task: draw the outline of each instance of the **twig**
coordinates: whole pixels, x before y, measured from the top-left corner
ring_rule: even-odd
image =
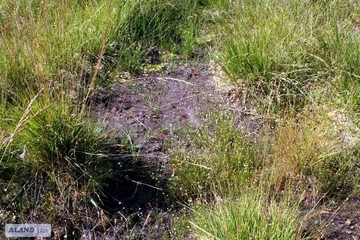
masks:
[[[126,179],[131,181],[137,184],[138,185],[142,185],[147,186],[154,189],[162,191],[164,190],[161,188],[156,187],[148,184],[133,180],[129,178],[125,177]]]
[[[195,84],[189,82],[184,80],[175,78],[167,77],[143,77],[141,78],[135,78],[128,80],[130,81],[137,80],[141,80],[152,79],[164,81],[169,80],[175,81],[183,83],[194,86]]]
[[[219,239],[221,238],[218,238],[213,235],[205,230],[201,228],[191,221],[188,222],[196,228],[200,230],[210,236],[214,238],[215,239],[221,240]]]
[[[152,213],[152,211],[150,211],[147,216],[145,221],[141,230],[141,233],[144,233],[144,230],[150,219],[150,217]]]
[[[185,161],[182,162],[195,166],[196,166],[209,170],[213,170],[213,169],[208,167],[204,165],[193,163]]]

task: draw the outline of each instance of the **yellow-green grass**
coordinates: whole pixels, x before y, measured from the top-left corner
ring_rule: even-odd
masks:
[[[141,68],[147,48],[157,46],[163,51],[173,51],[180,54],[189,55],[196,44],[201,15],[200,6],[197,1],[132,1],[124,0],[102,1],[3,1],[0,6],[0,150],[1,218],[9,222],[28,222],[33,211],[38,221],[49,222],[69,229],[56,236],[73,232],[79,235],[80,227],[79,222],[88,217],[92,219],[93,212],[103,213],[99,208],[104,180],[112,176],[112,168],[108,156],[108,149],[113,140],[106,133],[104,126],[89,119],[88,110],[92,95],[98,87],[118,81],[122,72],[138,73]]]
[[[284,0],[280,1],[266,0],[268,1],[234,1],[221,12],[218,18],[219,22],[218,32],[220,41],[220,49],[218,53],[220,57],[220,64],[232,83],[247,87],[256,90],[253,95],[262,94],[270,95],[277,106],[302,103],[307,97],[310,90],[314,87],[325,84],[331,84],[343,93],[350,92],[359,83],[359,70],[357,66],[359,61],[359,28],[358,24],[360,9],[356,1],[305,1],[297,2]],[[352,102],[357,105],[358,97],[351,97]]]

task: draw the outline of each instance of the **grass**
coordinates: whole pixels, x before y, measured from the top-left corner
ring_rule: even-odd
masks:
[[[333,111],[330,106],[320,105],[317,109],[313,103],[310,109],[304,109],[301,115],[293,115],[286,113],[283,119],[279,119],[276,128],[265,130],[265,135],[255,142],[241,130],[237,128],[232,119],[226,116],[216,116],[205,128],[187,133],[182,139],[188,136],[192,145],[174,152],[172,156],[172,172],[170,196],[184,202],[193,212],[194,218],[188,220],[188,227],[201,237],[216,239],[297,239],[310,237],[303,233],[302,224],[308,220],[308,215],[303,213],[304,208],[311,213],[318,205],[336,201],[340,202],[358,194],[359,175],[357,168],[358,163],[357,142],[355,135],[345,135],[351,133],[352,124],[343,121],[341,112]],[[188,218],[185,214],[184,219]]]
[[[286,205],[286,201],[279,203],[272,200],[268,200],[267,196],[259,196],[259,192],[244,193],[241,198],[232,200],[226,199],[212,208],[214,209],[205,208],[195,209],[195,219],[189,223],[195,228],[199,236],[204,238],[219,239],[295,239],[298,234],[299,220],[296,206]]]
[[[298,227],[300,222],[306,221],[303,215],[289,215],[286,211],[301,213],[299,207],[313,208],[330,200],[340,200],[358,195],[357,152],[357,133],[358,99],[358,76],[356,68],[358,60],[357,52],[358,46],[356,21],[359,9],[353,3],[312,1],[299,2],[271,1],[234,1],[228,4],[220,3],[213,3],[219,10],[213,16],[217,25],[215,29],[219,37],[218,62],[230,83],[247,92],[257,103],[257,111],[261,112],[266,118],[263,134],[255,145],[247,143],[241,132],[227,127],[215,120],[214,128],[220,127],[222,131],[203,132],[194,138],[205,148],[193,153],[182,150],[173,157],[174,167],[175,192],[185,195],[189,205],[196,209],[200,205],[200,210],[195,212],[196,220],[192,221],[192,228],[201,236],[218,239],[238,239],[242,238],[263,239],[295,239],[305,237]],[[280,232],[263,225],[263,221],[269,224],[269,219],[260,219],[256,217],[269,215],[275,219],[275,226],[285,224],[281,228],[289,231]],[[252,174],[245,174],[237,168],[243,166],[237,162],[243,156],[248,164],[255,162],[257,167],[252,168]],[[265,235],[255,235],[261,231],[250,232],[249,225],[254,229],[260,226]],[[226,155],[230,141],[235,146],[228,159]],[[228,169],[232,169],[244,179],[235,178]],[[262,202],[261,197],[265,196],[275,201]],[[287,215],[286,222],[282,221],[281,213]],[[206,202],[206,207],[202,209],[202,202]],[[272,212],[273,208],[284,211]],[[247,215],[248,209],[254,210]],[[266,212],[260,209],[265,206]],[[190,198],[195,195],[195,201]],[[257,208],[259,201],[261,207]]]
[[[20,108],[8,110],[8,121],[14,121],[17,125],[1,122],[6,132],[12,133],[4,139],[1,154],[0,183],[7,197],[2,211],[4,222],[55,221],[57,218],[61,225],[71,228],[77,231],[81,231],[74,222],[79,221],[85,215],[98,207],[91,202],[100,204],[102,193],[102,187],[106,179],[112,176],[111,168],[112,164],[107,157],[107,148],[106,144],[110,143],[105,130],[88,120],[82,118],[67,106],[59,103],[48,103],[37,94],[25,109]],[[40,209],[44,209],[42,214],[36,213]],[[31,215],[32,210],[35,215]]]
[[[59,227],[55,233],[56,238],[69,234],[74,238],[80,237],[81,229],[78,223],[83,222],[89,229],[100,225],[104,230],[110,222],[100,216],[104,212],[101,208],[104,188],[114,176],[112,156],[132,148],[131,141],[114,144],[113,140],[100,123],[94,123],[88,116],[93,92],[100,86],[106,86],[120,80],[116,76],[126,72],[133,74],[140,73],[148,49],[155,46],[163,50],[189,55],[197,43],[197,34],[200,24],[200,13],[197,1],[170,2],[162,0],[149,2],[138,1],[114,0],[116,1],[60,2],[53,1],[47,2],[38,1],[16,2],[6,1],[0,4],[0,67],[0,95],[0,133],[0,179],[2,199],[0,213],[3,220],[9,222],[32,222],[40,221],[49,222]]]
[[[191,131],[183,136],[184,139],[188,135],[192,153],[189,153],[189,149],[180,149],[172,154],[172,173],[174,177],[171,181],[173,184],[171,188],[175,198],[181,198],[185,197],[190,202],[195,201],[206,202],[210,201],[214,198],[213,194],[230,194],[241,192],[255,180],[255,174],[257,170],[262,164],[260,154],[245,137],[242,131],[235,128],[230,116],[225,115],[213,116],[214,127],[209,126]]]
[[[264,2],[256,1],[242,2],[234,1],[231,7],[230,13],[224,12],[221,19],[226,18],[224,26],[219,28],[219,33],[225,40],[219,53],[221,66],[232,83],[243,84],[248,88],[257,90],[253,94],[263,93],[272,96],[276,105],[288,106],[288,103],[294,103],[303,102],[312,88],[321,86],[329,82],[342,91],[349,91],[348,86],[358,81],[356,66],[358,59],[356,52],[359,47],[357,36],[357,29],[354,23],[359,10],[354,4],[337,1],[332,1],[329,8],[324,9],[324,3],[320,1],[307,1],[297,2],[268,0]]]
[[[140,71],[141,61],[149,47],[158,46],[165,50],[189,53],[194,45],[199,22],[197,15],[196,2],[188,1],[172,4],[163,0],[152,3],[144,3],[140,1],[126,1],[118,0],[108,2],[92,1],[87,4],[73,3],[69,1],[59,3],[55,2],[46,3],[35,1],[29,1],[25,3],[12,3],[8,1],[1,5],[2,24],[1,33],[3,37],[0,49],[3,81],[2,80],[3,89],[13,92],[28,90],[37,91],[43,87],[46,92],[62,95],[62,90],[76,89],[79,84],[84,92],[89,87],[91,76],[103,74],[97,81],[110,81],[107,77],[107,70],[119,69],[133,73]],[[151,27],[152,31],[145,31]],[[157,15],[153,16],[154,11]]]
[[[139,75],[147,64],[154,64],[147,56],[150,48],[157,48],[166,55],[177,54],[189,60],[197,47],[204,47],[222,68],[221,80],[246,93],[248,100],[262,120],[260,133],[254,139],[238,128],[230,113],[213,114],[207,125],[182,130],[181,135],[190,145],[170,150],[170,172],[166,184],[166,205],[176,221],[168,231],[169,238],[179,238],[196,233],[200,238],[229,239],[295,239],[306,238],[301,227],[307,218],[302,209],[314,211],[317,206],[359,195],[358,151],[359,115],[359,29],[360,9],[356,1],[301,1],[275,0],[255,1],[172,0],[134,1],[124,0],[75,2],[71,1],[30,1],[24,2],[4,1],[0,5],[0,217],[7,222],[48,222],[61,227],[54,235],[59,238],[67,234],[75,239],[80,238],[82,227],[107,231],[113,224],[101,206],[103,197],[117,173],[113,168],[113,155],[131,150],[130,154],[137,155],[130,136],[119,144],[102,123],[94,122],[89,115],[93,93],[101,87],[119,83],[124,77]],[[122,234],[137,237],[136,215],[125,219]],[[162,211],[146,215],[142,230],[158,221],[164,221]],[[145,177],[157,175],[152,167],[138,165]],[[124,165],[123,172],[137,173],[136,161]],[[120,190],[127,191],[126,187],[118,183]],[[177,211],[179,206],[185,206],[184,211]]]

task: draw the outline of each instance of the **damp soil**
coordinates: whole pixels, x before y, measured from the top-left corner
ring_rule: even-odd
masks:
[[[100,90],[94,95],[93,117],[102,122],[110,129],[110,135],[119,142],[112,158],[115,175],[108,183],[106,189],[107,197],[103,199],[103,207],[112,215],[111,226],[106,233],[84,230],[84,239],[152,239],[196,239],[196,235],[189,232],[181,236],[172,229],[171,225],[175,220],[174,212],[178,211],[179,207],[174,203],[169,203],[166,198],[166,184],[171,174],[169,168],[169,149],[176,147],[176,144],[187,145],[186,141],[177,134],[183,129],[200,127],[209,123],[211,114],[225,111],[233,113],[236,124],[247,132],[250,138],[256,138],[263,123],[262,118],[254,113],[251,108],[251,103],[245,101],[236,90],[226,87],[220,87],[217,83],[217,72],[216,67],[205,61],[199,61],[192,63],[179,63],[166,65],[163,69],[147,73]],[[338,206],[315,210],[302,227],[303,235],[311,235],[315,239],[360,239],[360,199],[351,199]],[[122,149],[125,145],[131,148]]]
[[[309,210],[303,213],[308,215],[308,219],[303,224],[302,228],[304,237],[311,236],[311,239],[316,239],[321,240],[325,239],[348,240],[355,240],[360,239],[360,198],[355,197],[353,198],[345,199],[345,200],[334,203],[328,206],[319,206],[314,209]]]
[[[113,213],[113,217],[121,222],[125,221],[134,223],[136,226],[132,233],[142,239],[161,239],[166,238],[173,239],[174,233],[169,230],[172,219],[170,211],[178,211],[177,203],[169,203],[166,198],[166,185],[171,173],[169,169],[169,149],[183,146],[189,143],[178,134],[185,129],[196,128],[209,124],[211,117],[214,113],[227,111],[232,113],[239,127],[244,128],[251,138],[258,134],[261,118],[251,113],[248,104],[240,104],[233,96],[233,89],[218,86],[216,80],[217,74],[216,67],[204,61],[198,61],[194,63],[183,63],[169,64],[160,70],[150,72],[100,90],[94,97],[93,117],[102,122],[111,130],[110,134],[119,142],[118,147],[125,146],[132,146],[122,152],[116,151],[112,159],[116,177],[110,181],[106,190],[108,196],[103,200],[105,209],[109,212]],[[120,239],[126,238],[126,230],[118,225],[116,237]],[[190,233],[183,237],[190,240],[195,236]]]

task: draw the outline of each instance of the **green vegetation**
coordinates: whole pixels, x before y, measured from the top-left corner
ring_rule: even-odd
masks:
[[[187,149],[180,149],[174,152],[171,158],[173,165],[173,174],[175,178],[171,180],[174,197],[181,198],[191,201],[212,201],[213,194],[230,195],[240,195],[248,187],[252,185],[256,178],[255,174],[262,165],[262,157],[259,151],[256,151],[256,143],[249,143],[242,132],[234,127],[234,123],[229,116],[215,116],[213,120],[215,127],[207,126],[191,131],[187,134],[189,138],[191,152]]]
[[[219,33],[224,40],[219,51],[220,63],[232,82],[236,84],[240,83],[257,88],[255,94],[264,93],[273,98],[275,104],[283,106],[289,103],[297,103],[300,98],[302,103],[308,96],[309,91],[317,87],[323,88],[329,84],[340,93],[349,92],[352,88],[356,89],[359,76],[357,65],[359,58],[358,54],[359,45],[357,19],[360,9],[351,1],[346,3],[339,1],[304,1],[298,2],[269,0],[267,1],[236,1],[220,16],[221,22],[225,18],[225,23],[220,28]],[[357,100],[350,97],[351,103],[355,104]]]
[[[99,225],[98,219],[101,219],[101,227],[109,223],[101,208],[104,188],[115,174],[110,156],[133,149],[131,140],[118,144],[104,127],[89,117],[89,109],[93,93],[101,86],[106,86],[117,82],[124,72],[140,73],[147,52],[150,47],[157,47],[167,51],[189,55],[196,42],[197,34],[200,28],[200,13],[199,4],[195,1],[168,2],[163,0],[146,2],[118,0],[114,1],[43,1],[33,0],[24,2],[3,1],[0,5],[0,96],[0,185],[1,192],[0,215],[2,222],[23,222],[36,221],[49,222],[61,227],[59,232],[54,233],[57,238],[69,233],[73,238],[80,238],[82,223],[91,228]]]
[[[182,238],[184,234],[195,233],[202,239],[297,239],[309,237],[304,235],[302,225],[308,218],[303,209],[312,212],[317,205],[347,199],[360,194],[360,185],[358,137],[359,131],[360,79],[360,7],[356,0],[344,1],[237,0],[233,1],[199,0],[137,0],[41,1],[37,0],[21,1],[4,0],[0,5],[0,218],[5,222],[47,222],[63,227],[62,232],[54,233],[57,238],[69,233],[75,239],[80,238],[82,224],[91,229],[101,226],[105,232],[113,222],[102,207],[105,191],[115,174],[112,156],[121,153],[136,154],[131,137],[119,143],[102,124],[91,118],[90,111],[95,91],[102,87],[118,83],[127,77],[140,74],[149,60],[147,54],[151,48],[159,48],[162,52],[180,55],[188,60],[197,46],[212,50],[210,55],[221,68],[220,78],[245,96],[261,119],[260,130],[256,137],[250,137],[244,129],[239,129],[229,112],[214,113],[207,124],[196,128],[181,129],[180,136],[190,144],[182,148],[170,149],[169,178],[163,193],[175,219],[168,238]],[[135,225],[129,222],[125,223],[130,237]],[[152,167],[140,166],[143,171],[154,171]],[[131,172],[125,163],[122,170]],[[118,186],[120,191],[126,191],[125,186]],[[180,212],[177,206],[187,206]]]
[[[226,199],[217,203],[213,209],[203,208],[195,211],[195,219],[196,225],[193,221],[189,221],[198,231],[201,236],[213,239],[294,239],[297,234],[297,229],[299,225],[297,213],[297,207],[288,205],[286,201],[283,201],[279,204],[272,200],[268,200],[267,196],[258,196],[259,191],[250,193],[243,193],[240,199],[231,200]]]

